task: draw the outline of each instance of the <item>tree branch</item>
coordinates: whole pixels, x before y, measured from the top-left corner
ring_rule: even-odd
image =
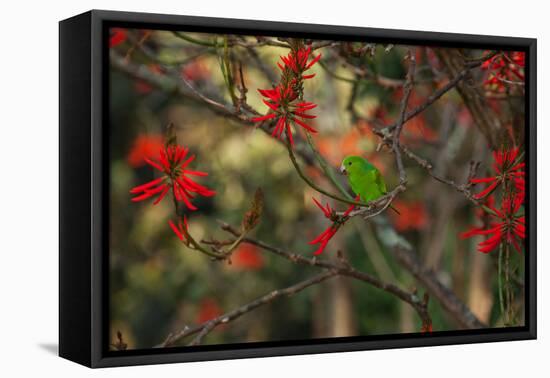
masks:
[[[351,266],[342,257],[340,263],[337,263],[322,259],[305,257],[300,254],[272,246],[266,243],[253,238],[245,237],[241,242],[252,244],[286,259],[294,263],[303,265],[319,267],[330,271],[334,271],[341,275],[353,278],[362,281],[391,294],[411,305],[417,312],[424,325],[431,325],[431,318],[428,312],[427,305],[427,298],[423,301],[417,297],[415,293],[409,293],[393,284],[385,282],[367,273],[357,270]],[[221,226],[224,231],[226,231],[236,237],[240,237],[240,233],[230,225],[222,222]]]
[[[234,320],[247,313],[257,308],[270,303],[281,297],[287,296],[291,296],[309,287],[320,283],[339,274],[335,271],[327,271],[300,282],[294,285],[281,289],[275,290],[255,300],[217,317],[211,320],[191,328],[187,327],[180,331],[169,335],[158,347],[167,347],[172,345],[184,338],[191,335],[198,334],[188,345],[190,346],[199,345],[206,336],[216,327]]]

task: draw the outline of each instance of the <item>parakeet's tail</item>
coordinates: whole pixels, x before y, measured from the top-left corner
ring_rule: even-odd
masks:
[[[401,214],[394,206],[390,204],[390,208],[399,215],[401,215]]]

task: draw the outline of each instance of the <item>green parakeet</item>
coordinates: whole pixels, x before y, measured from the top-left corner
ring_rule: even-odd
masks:
[[[353,192],[358,195],[363,202],[373,201],[388,193],[385,182],[381,174],[378,169],[364,158],[357,156],[346,156],[342,162],[340,169],[341,173],[347,175],[349,184]],[[399,214],[399,213],[394,207],[390,205],[391,208]]]

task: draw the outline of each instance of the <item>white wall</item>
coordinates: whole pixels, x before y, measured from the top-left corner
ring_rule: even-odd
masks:
[[[266,0],[247,3],[238,0],[168,1],[124,1],[86,0],[61,2],[9,0],[2,2],[0,78],[0,162],[1,166],[0,209],[0,375],[7,377],[50,375],[77,377],[86,376],[179,377],[238,376],[243,377],[348,376],[379,377],[403,375],[429,377],[517,377],[536,372],[535,377],[548,376],[550,369],[549,357],[548,294],[550,271],[544,214],[550,213],[549,202],[544,195],[548,194],[550,177],[545,171],[545,164],[550,164],[550,159],[543,149],[549,141],[548,113],[544,107],[548,102],[548,41],[550,37],[548,15],[543,2],[476,0],[422,2],[409,0],[379,1],[338,0],[330,1]],[[538,86],[539,182],[539,341],[515,342],[321,355],[112,369],[92,371],[56,357],[51,350],[57,342],[57,311],[58,135],[57,131],[58,53],[58,21],[91,8],[334,24],[420,30],[533,37],[539,38]]]

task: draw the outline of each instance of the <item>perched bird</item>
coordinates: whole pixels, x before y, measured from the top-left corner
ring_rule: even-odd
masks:
[[[373,201],[388,193],[385,182],[381,174],[378,169],[364,158],[359,156],[346,156],[342,162],[340,169],[341,173],[348,177],[348,182],[353,192],[358,195],[363,202]],[[396,213],[400,213],[391,205],[390,206]]]

